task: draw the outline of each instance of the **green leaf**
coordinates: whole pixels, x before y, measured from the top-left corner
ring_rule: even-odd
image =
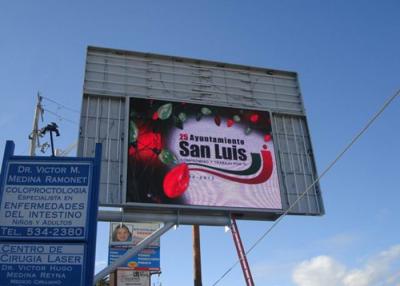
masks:
[[[252,132],[252,129],[249,127],[248,126],[245,130],[245,134],[248,135]]]
[[[132,144],[136,142],[138,137],[139,132],[137,127],[134,121],[132,120],[130,120],[129,127],[129,144]]]
[[[187,120],[187,116],[186,113],[182,112],[181,111],[178,115],[178,117],[182,123],[186,121]]]
[[[179,117],[173,116],[175,126],[178,128],[183,130],[183,123]]]
[[[159,119],[163,120],[167,119],[171,116],[173,107],[171,103],[167,103],[169,104],[165,104],[159,107],[158,110],[157,109]]]
[[[175,155],[170,151],[166,149],[163,149],[158,156],[158,157],[162,163],[169,165],[172,164],[176,164],[178,161]]]
[[[239,115],[234,115],[233,118],[234,121],[238,123],[239,121],[240,123],[241,119]]]
[[[204,115],[211,115],[212,113],[212,112],[209,108],[205,107],[202,107],[201,109],[201,113]]]

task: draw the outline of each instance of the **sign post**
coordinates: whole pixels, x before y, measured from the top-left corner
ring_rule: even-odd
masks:
[[[14,146],[13,141],[7,141],[0,180],[0,264],[0,285],[91,285],[93,280],[97,221],[99,174],[100,168],[101,145],[96,145],[96,158],[69,158],[45,157],[13,156]]]

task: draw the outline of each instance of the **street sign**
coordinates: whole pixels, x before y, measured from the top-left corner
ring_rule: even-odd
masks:
[[[98,189],[100,174],[100,167],[101,145],[97,145],[95,158],[40,157],[18,156],[13,155],[15,144],[11,141],[7,141],[0,178],[0,286],[31,285],[84,286],[93,284],[97,221],[98,199]]]
[[[0,243],[0,285],[83,285],[84,257],[85,248],[84,244],[55,244],[10,243]]]
[[[91,162],[60,162],[52,159],[32,162],[32,159],[6,162],[5,177],[0,207],[0,238],[7,238],[18,237],[24,240],[42,240],[48,238],[59,240],[68,240],[83,239],[87,237],[87,232],[86,228],[89,208],[88,200],[92,169]]]

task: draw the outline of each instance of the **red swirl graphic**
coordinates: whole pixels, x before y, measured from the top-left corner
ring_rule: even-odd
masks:
[[[193,171],[198,171],[208,173],[228,180],[240,183],[249,184],[258,184],[262,183],[266,181],[271,177],[273,169],[273,164],[271,152],[267,150],[261,150],[262,162],[262,168],[260,172],[256,177],[250,178],[243,178],[231,176],[217,172],[213,170],[196,168],[191,168],[188,170]]]

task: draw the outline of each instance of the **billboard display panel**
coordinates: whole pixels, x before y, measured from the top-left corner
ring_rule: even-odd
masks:
[[[99,201],[101,206],[121,207],[127,212],[139,210],[159,215],[195,215],[228,216],[233,213],[247,219],[274,220],[290,207],[289,214],[300,215],[323,215],[324,209],[319,183],[313,184],[318,175],[305,111],[297,73],[288,71],[172,56],[95,47],[88,47],[87,53],[78,145],[78,156],[93,156],[95,142],[103,142],[105,147],[103,151]],[[248,127],[238,114],[229,113],[229,109],[241,111],[247,114],[257,110],[260,117],[271,119],[272,140],[266,144],[273,161],[273,172],[267,182],[278,185],[280,192],[270,190],[269,198],[263,192],[261,197],[242,197],[244,193],[236,188],[229,192],[233,185],[221,183],[221,170],[232,172],[243,171],[239,165],[222,165],[223,159],[217,164],[217,155],[209,167],[196,165],[197,170],[193,170],[194,165],[188,165],[189,174],[198,178],[190,178],[191,186],[179,195],[171,198],[164,193],[162,177],[185,160],[192,164],[206,164],[204,158],[194,158],[197,151],[189,148],[194,145],[204,146],[197,150],[214,157],[213,142],[187,141],[188,145],[179,148],[188,148],[190,156],[182,155],[167,144],[165,134],[172,138],[172,126],[181,126],[187,131],[199,133],[202,127],[210,137],[234,139],[239,126],[251,136],[264,131]],[[150,108],[151,102],[173,103],[172,113],[168,119],[154,119],[170,129],[163,131],[162,149],[151,148],[139,155],[131,147],[135,145],[131,122],[137,123],[132,113],[141,100],[143,108]],[[144,158],[149,150],[158,156],[166,147],[169,152],[162,152],[161,159],[174,153],[176,161],[153,165],[139,163],[133,164],[134,157]],[[160,177],[152,176],[143,190],[139,190],[136,179],[142,176],[135,167],[146,166],[141,173],[151,173],[148,168],[158,169]],[[194,113],[178,112],[174,108],[183,101],[188,109],[192,108]],[[223,143],[224,150],[238,156],[242,145],[237,143],[236,149],[227,149],[229,143]],[[250,142],[256,147],[257,138],[246,137],[246,151],[253,151]],[[227,127],[228,119],[232,126],[224,130],[229,135],[221,134],[223,128],[217,129],[212,123]],[[238,191],[240,200],[232,201],[230,196]],[[203,179],[200,187],[194,193],[192,186]],[[207,176],[217,177],[217,181],[206,181]],[[226,174],[245,178],[244,174]],[[309,187],[309,191],[299,199],[300,195]],[[168,108],[162,108],[162,118]],[[201,107],[206,107],[205,114],[201,112]],[[194,109],[200,105],[200,113]],[[151,220],[163,220],[162,216]],[[221,115],[215,116],[216,108]],[[261,154],[259,144],[256,151]],[[153,107],[151,117],[156,113]],[[223,191],[215,193],[215,188]],[[207,114],[207,108],[213,114]],[[190,122],[190,118],[198,120]]]
[[[127,187],[127,202],[154,204],[170,204],[178,206],[221,207],[269,210],[277,210],[282,209],[281,196],[277,171],[270,113],[266,111],[212,106],[208,105],[135,98],[131,98],[130,103]]]

